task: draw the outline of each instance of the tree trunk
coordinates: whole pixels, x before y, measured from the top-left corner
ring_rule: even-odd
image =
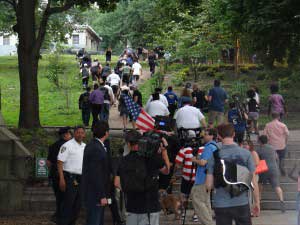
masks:
[[[38,85],[37,76],[39,56],[39,50],[35,49],[36,40],[35,31],[35,7],[36,1],[25,1],[20,0],[18,5],[17,14],[17,29],[19,41],[18,48],[19,77],[20,79],[20,104],[19,123],[19,127],[24,128],[33,128],[40,127],[39,110],[39,104]]]
[[[239,57],[240,51],[239,53],[240,49],[240,42],[238,38],[239,37],[236,37],[235,42],[235,52],[234,50],[235,55],[234,60],[234,64],[235,76],[238,77],[239,75]]]

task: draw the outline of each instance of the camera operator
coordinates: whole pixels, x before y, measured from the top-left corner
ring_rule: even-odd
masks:
[[[124,191],[126,200],[126,209],[128,213],[126,220],[126,224],[144,225],[148,224],[153,225],[159,225],[159,216],[161,208],[160,208],[158,188],[158,180],[157,178],[159,173],[168,174],[170,169],[170,164],[166,148],[168,144],[164,138],[161,139],[160,147],[148,158],[142,155],[140,152],[148,149],[141,149],[139,145],[140,140],[143,138],[136,130],[132,130],[126,133],[125,140],[130,151],[129,154],[122,158],[114,183],[116,187]],[[146,187],[145,183],[151,183],[151,188]],[[146,171],[143,175],[144,168]],[[142,176],[146,173],[146,177]],[[142,180],[142,184],[138,182]]]
[[[234,102],[230,102],[229,105],[231,109],[230,110],[228,113],[228,122],[234,125],[235,134],[234,141],[240,144],[243,142],[247,124],[246,125],[247,121],[248,116],[247,116],[246,112],[240,110],[239,106],[238,108],[237,105],[239,103]]]
[[[181,200],[184,206],[186,204],[189,198],[190,193],[195,181],[195,177],[196,171],[197,166],[192,162],[192,158],[200,156],[203,150],[203,148],[199,146],[199,140],[197,140],[195,131],[191,130],[189,130],[188,135],[188,139],[184,140],[186,141],[185,147],[180,150],[176,157],[175,161],[176,165],[175,164],[174,174],[176,174],[176,170],[180,167],[182,166],[182,171],[181,192]],[[198,218],[194,211],[193,219],[194,223],[198,221]]]

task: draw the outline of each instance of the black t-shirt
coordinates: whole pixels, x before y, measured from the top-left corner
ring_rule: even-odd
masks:
[[[57,157],[59,153],[59,151],[61,147],[66,141],[64,139],[60,139],[50,146],[49,147],[48,153],[47,160],[51,162],[51,166],[50,170],[49,177],[54,177],[56,175],[57,171]]]
[[[202,91],[193,91],[192,93],[192,97],[195,98],[196,98],[196,104],[195,102],[194,107],[201,109],[203,109],[205,105],[205,93]]]
[[[84,92],[86,93],[81,94],[79,100],[79,109],[86,109],[90,108],[91,103],[90,103],[89,99],[90,93],[88,92]]]
[[[134,99],[136,95],[138,97],[137,104],[142,107],[142,95],[140,91],[138,90],[134,90],[133,95],[133,99]]]
[[[127,212],[139,214],[158,212],[161,210],[160,204],[159,201],[159,195],[158,190],[154,190],[150,192],[144,192],[140,193],[136,192],[131,192],[125,193],[126,203],[126,208]],[[159,169],[163,168],[165,164],[163,160],[160,155],[156,155],[149,159],[147,166],[148,170],[148,173],[152,175],[159,174]],[[124,161],[128,160],[129,158],[134,157],[136,156],[137,152],[130,152],[127,156],[123,157],[120,164]],[[120,173],[120,169],[122,166],[120,165],[117,174],[119,177]]]
[[[255,99],[250,99],[248,103],[248,106],[249,112],[258,112],[258,105]]]
[[[148,62],[151,64],[155,63],[155,60],[156,58],[154,54],[150,55],[148,57]]]

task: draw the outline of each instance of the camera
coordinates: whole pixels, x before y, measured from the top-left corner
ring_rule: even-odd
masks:
[[[154,154],[158,153],[158,151],[162,142],[162,139],[163,135],[154,131],[150,131],[145,133],[144,132],[144,136],[138,140],[138,154],[142,156],[147,158],[151,158]]]

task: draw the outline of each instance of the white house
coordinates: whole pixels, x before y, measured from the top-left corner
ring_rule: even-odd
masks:
[[[84,48],[88,51],[98,51],[99,49],[99,45],[102,39],[90,26],[86,25],[78,25],[74,26],[76,27],[71,35],[67,34],[66,36],[67,40],[66,46],[72,49],[77,49]],[[17,46],[18,40],[17,35],[14,34],[0,33],[0,56],[16,54],[17,52]]]
[[[7,55],[9,55],[16,54],[17,51],[17,47],[16,46],[18,42],[18,39],[16,35],[12,34],[11,34],[3,33],[5,34],[0,34],[0,56]]]
[[[102,40],[102,38],[98,36],[98,35],[90,26],[86,25],[77,25],[74,27],[76,27],[71,36],[69,35],[66,36],[68,40],[67,39],[67,43],[68,47],[75,49],[84,48],[89,51],[90,50],[94,51],[98,51],[99,49],[99,45]]]

